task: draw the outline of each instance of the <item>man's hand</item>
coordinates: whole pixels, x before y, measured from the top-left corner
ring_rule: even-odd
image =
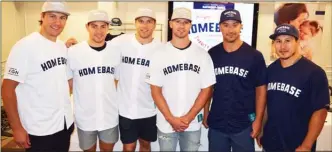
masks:
[[[261,131],[262,122],[261,121],[257,121],[257,118],[252,124],[252,129],[251,136],[252,138],[256,138],[259,134]]]
[[[261,133],[256,137],[257,146],[258,144],[259,148],[262,148],[261,139],[263,136],[263,131],[259,132]]]
[[[174,130],[177,132],[182,132],[189,127],[189,125],[185,123],[181,120],[182,119],[178,117],[174,117],[170,119],[169,122]]]
[[[19,128],[21,129],[14,130],[13,133],[15,142],[21,147],[27,149],[25,148],[30,148],[31,144],[29,139],[29,135],[28,134],[24,128]]]
[[[309,146],[300,145],[298,148],[297,147],[295,151],[298,152],[306,152],[311,151],[311,147]]]
[[[77,40],[74,38],[70,38],[65,42],[67,43],[65,43],[67,48],[71,47],[73,45],[77,44]]]
[[[207,121],[208,115],[208,113],[207,113],[203,115],[203,122],[202,123],[206,129],[209,128],[208,125]]]

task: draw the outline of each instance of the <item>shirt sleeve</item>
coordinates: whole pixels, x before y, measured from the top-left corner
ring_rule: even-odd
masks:
[[[154,55],[150,63],[150,67],[149,65],[148,71],[146,75],[145,81],[150,84],[153,85],[155,85],[161,87],[163,86],[163,80],[165,76],[163,73],[163,67],[161,65],[161,58],[159,58],[157,54],[155,55]]]
[[[328,84],[328,80],[326,75],[324,71],[322,69],[313,73],[310,81],[311,87],[311,106],[313,111],[315,111],[319,110],[323,108],[328,108],[329,106],[330,100]]]
[[[267,83],[267,67],[263,56],[260,52],[259,55],[256,57],[255,62],[256,60],[254,77],[255,81],[255,86],[258,87],[264,85],[268,84]]]
[[[20,83],[24,83],[26,79],[28,74],[29,62],[29,54],[23,45],[18,43],[14,45],[7,59],[6,66],[5,65],[4,79],[8,79],[13,80]]]
[[[209,54],[207,54],[206,53],[205,58],[202,62],[203,62],[202,65],[200,73],[201,84],[201,88],[203,89],[215,84],[216,83],[216,79],[215,75],[213,62]]]

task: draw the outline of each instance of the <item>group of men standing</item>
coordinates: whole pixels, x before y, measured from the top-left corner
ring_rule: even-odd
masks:
[[[18,41],[13,47],[8,58],[2,88],[2,96],[10,124],[13,130],[15,141],[28,151],[69,151],[70,137],[74,127],[70,103],[70,92],[73,92],[74,101],[75,123],[77,127],[80,148],[85,151],[95,151],[98,137],[100,151],[112,151],[119,137],[123,145],[123,151],[134,151],[138,140],[140,151],[151,151],[150,143],[158,139],[160,151],[175,151],[178,142],[182,151],[199,151],[201,135],[201,124],[208,128],[209,151],[255,151],[254,138],[267,151],[306,151],[315,150],[316,140],[324,124],[327,112],[326,107],[329,102],[328,82],[324,71],[318,66],[300,55],[298,48],[298,30],[290,24],[279,25],[270,37],[277,52],[279,58],[267,68],[262,54],[240,39],[242,24],[240,13],[236,10],[226,10],[221,13],[219,24],[224,41],[207,52],[190,41],[189,34],[192,19],[190,9],[176,7],[168,24],[172,30],[172,40],[164,44],[153,38],[153,32],[156,26],[156,15],[151,9],[139,9],[135,16],[136,34],[124,34],[106,42],[105,38],[109,28],[110,19],[105,11],[95,10],[89,12],[86,28],[89,34],[89,40],[70,46],[58,40],[57,37],[62,31],[70,14],[64,2],[45,2],[42,8],[39,32],[35,32]]]

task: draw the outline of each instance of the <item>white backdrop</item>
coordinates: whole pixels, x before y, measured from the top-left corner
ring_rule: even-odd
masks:
[[[219,29],[219,24],[220,16],[221,12],[226,9],[224,4],[219,2],[173,2],[173,8],[184,7],[190,9],[192,12],[192,27],[189,36],[192,41],[203,48],[207,51],[212,47],[221,42],[222,42],[222,35]],[[253,21],[254,4],[234,3],[234,9],[240,11],[243,28],[241,31],[241,39],[250,45],[252,41]],[[228,5],[230,4],[225,4]]]

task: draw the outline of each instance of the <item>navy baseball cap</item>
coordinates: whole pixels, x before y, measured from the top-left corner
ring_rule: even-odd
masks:
[[[278,26],[275,29],[274,34],[270,35],[269,37],[270,39],[275,40],[277,36],[282,35],[289,35],[295,37],[296,41],[299,37],[299,32],[293,25],[287,24],[282,24]]]
[[[235,20],[241,23],[242,22],[240,14],[238,10],[232,9],[226,9],[228,10],[224,10],[221,14],[220,16],[220,20],[219,24],[225,21],[230,20]]]

